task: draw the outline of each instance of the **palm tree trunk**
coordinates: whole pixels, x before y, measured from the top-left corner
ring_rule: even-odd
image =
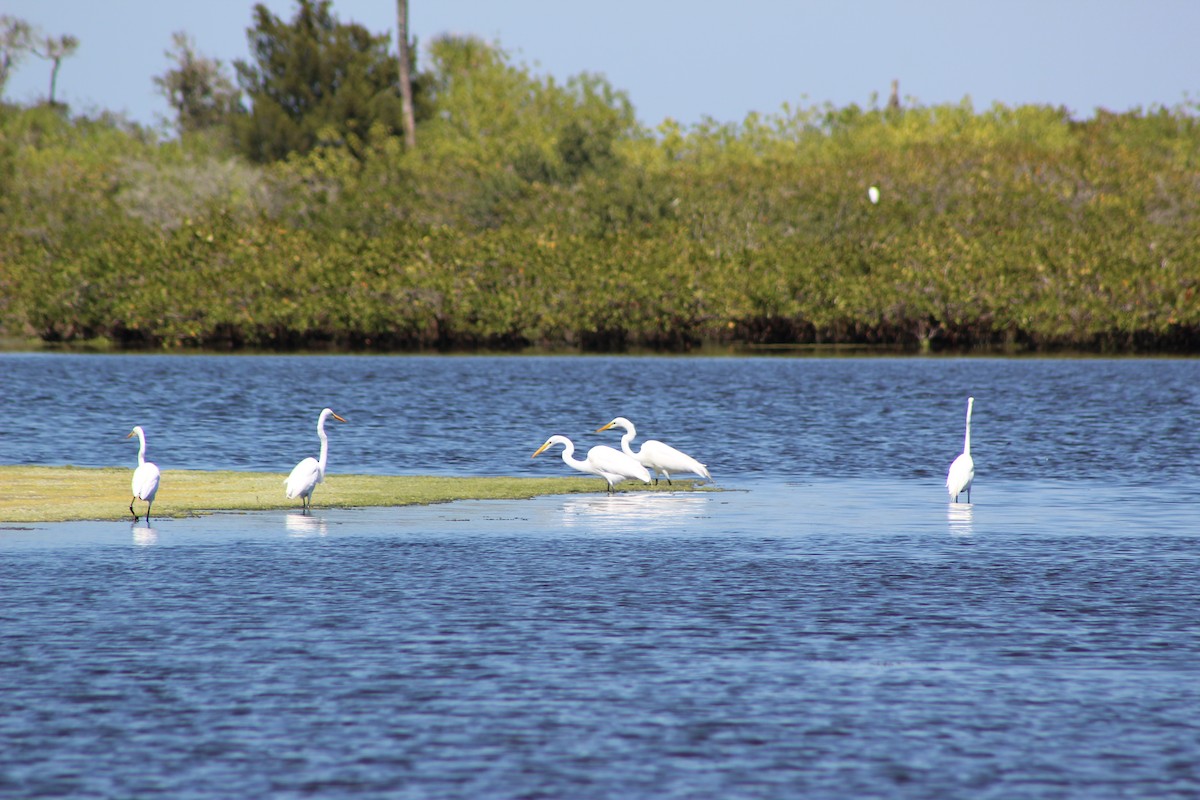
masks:
[[[397,29],[400,90],[401,94],[405,144],[408,149],[416,148],[415,125],[410,67],[408,23],[408,0],[397,0]]]
[[[49,92],[48,102],[52,108],[55,104],[55,99],[57,76],[61,63],[62,58],[56,57],[53,60],[53,66],[51,72]]]

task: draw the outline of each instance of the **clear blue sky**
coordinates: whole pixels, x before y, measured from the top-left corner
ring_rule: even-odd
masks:
[[[1196,0],[857,0],[739,0],[733,3],[704,0],[410,0],[410,28],[422,43],[442,33],[473,34],[498,43],[538,73],[562,79],[584,71],[599,73],[629,95],[642,122],[654,126],[668,116],[688,125],[708,116],[721,121],[741,121],[748,112],[774,113],[785,103],[868,104],[874,91],[886,102],[892,78],[900,79],[900,94],[926,105],[970,99],[980,111],[994,103],[1064,105],[1078,117],[1089,117],[1100,107],[1115,111],[1200,100],[1200,3]],[[0,11],[28,20],[50,34],[72,33],[81,40],[80,50],[61,67],[57,94],[77,111],[110,109],[150,124],[169,114],[151,79],[171,66],[165,55],[173,31],[188,31],[202,54],[228,62],[247,57],[246,29],[251,20],[252,0],[2,0]],[[340,19],[395,34],[395,0],[334,0],[333,10]],[[32,58],[21,65],[6,90],[6,99],[26,103],[46,96],[49,64]],[[290,20],[294,0],[266,0],[273,13]]]

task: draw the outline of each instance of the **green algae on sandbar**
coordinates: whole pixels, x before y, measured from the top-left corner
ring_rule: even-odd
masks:
[[[314,508],[384,507],[486,499],[526,499],[542,495],[604,492],[606,485],[600,478],[568,477],[478,477],[329,474],[313,495]],[[0,522],[54,522],[129,518],[131,469],[0,465]],[[299,508],[299,502],[285,499],[282,473],[186,470],[163,470],[160,488],[152,509],[152,517],[183,517],[226,511],[258,511]],[[656,486],[627,482],[618,486],[621,491],[687,491],[697,489],[695,481],[675,481],[673,486],[662,483]],[[134,505],[139,515],[144,514],[145,504],[139,501]]]

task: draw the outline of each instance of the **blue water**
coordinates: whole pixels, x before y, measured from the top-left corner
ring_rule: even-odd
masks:
[[[136,464],[136,441],[124,438],[137,423],[147,430],[150,456],[164,468],[289,470],[303,455],[316,455],[315,421],[321,407],[330,406],[350,422],[330,424],[330,471],[389,474],[556,474],[563,466],[528,456],[552,434],[565,434],[582,445],[617,444],[617,432],[593,433],[617,414],[632,419],[642,438],[659,438],[700,458],[719,480],[866,477],[944,480],[946,466],[962,448],[966,396],[974,395],[973,455],[989,479],[1100,480],[1156,485],[1187,484],[1200,476],[1200,360],[1115,360],[719,358],[64,356],[0,354],[0,403],[11,417],[0,429],[0,463],[105,466]]]
[[[316,448],[315,413],[328,404],[350,421],[330,428],[330,481],[340,473],[567,474],[557,457],[528,457],[553,432],[589,445],[617,438],[589,432],[618,414],[707,462],[725,492],[577,496],[349,511],[316,506],[311,516],[282,512],[129,523],[0,524],[0,797],[776,798],[781,797],[1197,797],[1200,782],[1200,360],[129,357],[0,355],[0,399],[10,418],[0,437],[0,462],[133,466],[137,446],[123,438],[134,423],[148,428],[151,455],[165,468],[286,470]],[[949,504],[940,481],[961,446],[966,394],[976,396],[972,435],[978,475],[972,503]]]

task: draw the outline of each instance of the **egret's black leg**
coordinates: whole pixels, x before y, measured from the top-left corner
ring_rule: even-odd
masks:
[[[132,498],[130,505],[130,511],[133,517],[133,520],[135,523],[140,519],[134,510],[134,502],[136,498]]]

